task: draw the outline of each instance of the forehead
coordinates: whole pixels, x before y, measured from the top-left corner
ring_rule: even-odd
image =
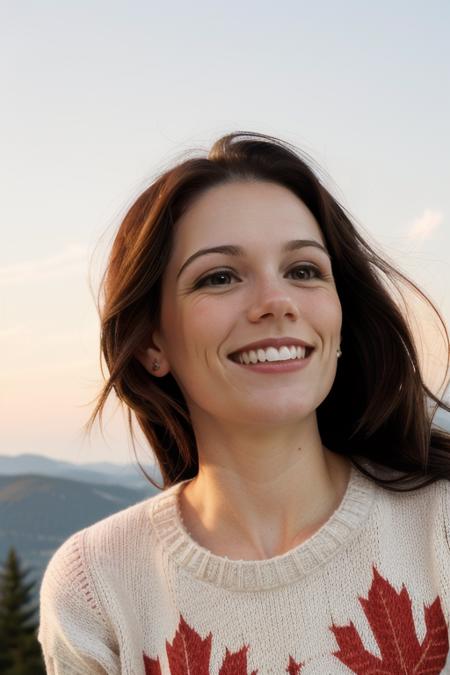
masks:
[[[261,181],[245,182],[241,181],[214,186],[196,198],[176,224],[174,236],[174,253],[224,243],[240,243],[244,245],[263,240],[270,243],[283,242],[287,239],[304,237],[313,238],[320,242],[324,241],[319,225],[313,215],[303,202],[290,190],[276,183]]]

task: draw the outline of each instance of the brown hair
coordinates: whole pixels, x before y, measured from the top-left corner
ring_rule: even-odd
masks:
[[[450,412],[450,408],[425,385],[412,332],[389,287],[390,282],[396,290],[403,283],[430,306],[444,329],[448,372],[449,358],[449,337],[443,319],[434,305],[420,289],[368,244],[352,223],[349,215],[323,184],[299,150],[275,137],[251,132],[235,132],[218,139],[207,156],[186,159],[165,172],[140,195],[128,211],[116,235],[100,288],[101,348],[109,373],[86,428],[90,432],[97,415],[102,425],[102,412],[112,390],[126,407],[130,434],[134,439],[133,414],[155,454],[162,475],[164,488],[196,475],[198,471],[198,454],[189,412],[180,389],[170,373],[160,378],[152,377],[134,355],[159,323],[161,278],[171,252],[174,224],[200,194],[212,186],[233,181],[259,180],[275,182],[288,188],[304,202],[320,225],[326,245],[331,255],[333,272],[343,314],[342,337],[343,352],[332,389],[316,411],[322,441],[331,451],[348,456],[358,469],[381,486],[394,491],[408,491],[421,488],[443,478],[450,479],[450,434],[432,425],[433,416],[438,407]],[[370,464],[405,474],[395,478],[383,479],[367,471],[354,456],[359,456]]]

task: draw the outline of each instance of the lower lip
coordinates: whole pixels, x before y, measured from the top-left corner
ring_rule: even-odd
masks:
[[[301,370],[307,366],[311,359],[313,352],[311,352],[308,356],[302,359],[295,359],[277,362],[263,362],[255,364],[242,364],[232,360],[232,363],[245,369],[250,371],[262,373],[281,373]]]

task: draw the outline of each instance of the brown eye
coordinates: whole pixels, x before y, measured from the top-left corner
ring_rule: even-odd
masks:
[[[220,270],[209,274],[203,277],[196,283],[194,288],[198,288],[206,286],[225,286],[229,284],[231,278],[237,279],[237,276],[229,270]]]
[[[322,275],[319,269],[314,266],[310,265],[298,265],[290,270],[288,274],[293,274],[295,279],[305,281],[307,281],[313,278],[322,278]]]

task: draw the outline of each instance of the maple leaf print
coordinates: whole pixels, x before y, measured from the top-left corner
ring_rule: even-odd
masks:
[[[171,675],[190,675],[194,673],[197,675],[210,675],[209,670],[209,663],[210,659],[212,634],[211,633],[203,640],[198,633],[188,625],[184,619],[180,614],[180,621],[171,646],[166,640],[166,648],[170,669]]]
[[[299,664],[295,661],[291,655],[289,655],[289,663],[286,669],[284,670],[290,675],[298,675],[300,672],[304,664]]]
[[[159,658],[155,659],[149,658],[144,652],[143,655],[144,665],[145,671],[145,675],[162,675],[161,667],[159,662]]]
[[[209,664],[210,660],[212,636],[211,632],[204,640],[185,620],[181,614],[180,619],[172,646],[166,640],[166,649],[171,675],[210,675]],[[218,675],[258,675],[257,669],[248,674],[247,665],[247,652],[249,647],[244,645],[238,652],[230,652],[227,647],[225,656]],[[159,658],[153,659],[143,653],[145,675],[162,675]]]
[[[439,595],[429,607],[424,606],[426,633],[423,642],[419,643],[415,628],[410,597],[404,585],[400,593],[384,578],[380,575],[375,566],[372,566],[374,577],[367,599],[359,598],[382,655],[381,659],[366,650],[352,621],[350,625],[340,627],[333,624],[331,628],[337,640],[340,650],[332,654],[358,675],[367,675],[399,673],[406,675],[439,675],[444,667],[449,650],[448,627],[443,613]]]
[[[247,654],[248,646],[243,646],[238,652],[230,653],[227,647],[225,657],[219,672],[219,675],[249,675],[247,670]],[[257,675],[257,670],[254,670],[250,675]]]

